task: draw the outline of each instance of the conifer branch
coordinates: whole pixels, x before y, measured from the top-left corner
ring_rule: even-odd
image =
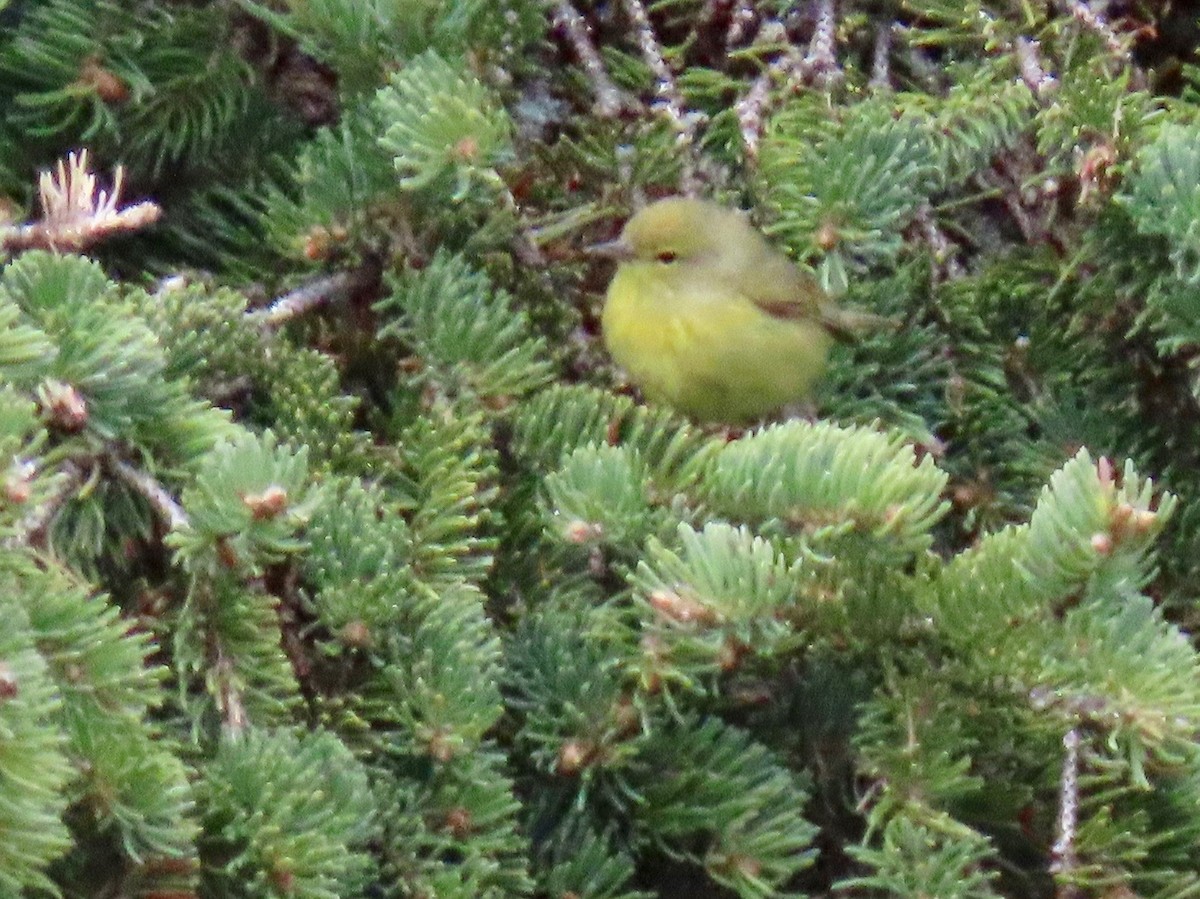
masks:
[[[1069,882],[1079,864],[1075,846],[1078,824],[1079,802],[1079,752],[1081,740],[1078,728],[1072,728],[1064,735],[1063,742],[1065,752],[1060,780],[1059,807],[1057,826],[1057,837],[1051,849],[1051,872],[1068,881],[1060,884],[1057,894],[1058,899],[1077,899],[1083,894]]]
[[[149,474],[136,468],[123,460],[110,457],[109,464],[118,477],[145,499],[171,531],[183,530],[189,526],[189,519],[182,507],[160,483]]]
[[[594,113],[603,118],[614,118],[633,104],[612,81],[597,50],[588,33],[587,23],[569,0],[557,0],[554,6],[553,17],[554,24],[562,31],[574,50],[587,76],[595,98]]]
[[[10,252],[32,249],[79,251],[115,234],[133,232],[154,223],[161,215],[161,208],[150,200],[123,207],[119,205],[123,184],[124,168],[117,166],[111,191],[99,190],[95,173],[89,170],[87,149],[78,153],[72,152],[51,171],[43,171],[38,182],[42,219],[33,223],[0,231],[0,247]]]
[[[696,130],[704,118],[703,114],[688,110],[686,102],[666,61],[663,49],[657,38],[642,0],[623,0],[623,6],[635,30],[635,38],[645,62],[656,79],[656,89],[659,99],[654,107],[662,111],[676,134],[682,157],[681,192],[690,195],[696,193],[698,186],[695,155]]]

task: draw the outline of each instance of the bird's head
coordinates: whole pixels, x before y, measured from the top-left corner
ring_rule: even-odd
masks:
[[[671,197],[648,205],[631,217],[616,240],[590,248],[591,254],[624,261],[655,262],[665,264],[683,263],[716,259],[728,252],[730,238],[747,228],[741,214],[708,201],[681,197]]]

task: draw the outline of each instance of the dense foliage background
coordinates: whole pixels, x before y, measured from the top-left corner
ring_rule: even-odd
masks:
[[[1200,559],[1200,102],[1197,13],[1180,3],[763,0],[0,0],[0,895],[35,897],[633,897],[637,896],[1200,897],[1200,665],[1193,638]],[[737,436],[641,404],[605,359],[595,324],[609,268],[583,254],[647,199],[683,191],[738,205],[846,303],[897,323],[837,352],[810,419],[768,423]]]

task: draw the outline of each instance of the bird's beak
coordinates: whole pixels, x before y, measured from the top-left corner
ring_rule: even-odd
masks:
[[[587,247],[584,251],[586,255],[598,258],[610,259],[617,261],[628,261],[635,257],[634,250],[631,244],[623,238],[619,238]]]

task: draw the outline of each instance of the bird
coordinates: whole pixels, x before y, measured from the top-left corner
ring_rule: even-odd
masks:
[[[837,309],[813,275],[800,269],[757,230],[744,213],[705,199],[672,196],[653,202],[634,214],[615,240],[588,248],[591,255],[619,261],[608,288],[601,316],[602,337],[611,357],[649,401],[665,404],[698,421],[740,425],[759,420],[791,404],[806,401],[824,371],[833,340],[850,338],[865,318]]]

